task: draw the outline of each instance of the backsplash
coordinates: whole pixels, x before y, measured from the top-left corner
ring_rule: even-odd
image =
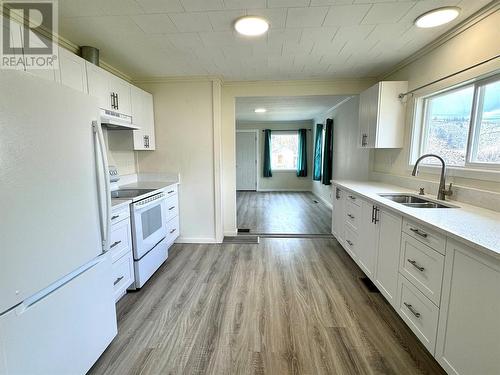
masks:
[[[452,200],[495,211],[500,212],[500,193],[498,192],[483,190],[467,186],[455,185],[453,177],[449,177],[447,180],[447,184],[454,183],[452,188],[453,192],[452,196],[446,198]],[[417,191],[422,187],[425,189],[426,193],[436,195],[438,190],[439,182],[426,180],[419,178],[376,172],[371,172],[371,180],[379,182],[386,183],[403,187]]]
[[[120,175],[128,175],[137,173],[136,157],[135,152],[133,149],[133,144],[132,131],[128,130],[109,130],[103,127],[103,133],[107,145],[108,159],[109,164],[117,166]]]

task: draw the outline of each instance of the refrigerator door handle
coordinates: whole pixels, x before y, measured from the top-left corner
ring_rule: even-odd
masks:
[[[93,121],[92,124],[95,135],[96,133],[97,142],[99,146],[99,150],[101,166],[103,174],[105,195],[105,216],[104,220],[101,216],[101,224],[102,240],[103,252],[109,251],[109,243],[111,224],[111,193],[109,177],[109,171],[107,161],[107,154],[103,135],[101,126],[97,121]]]

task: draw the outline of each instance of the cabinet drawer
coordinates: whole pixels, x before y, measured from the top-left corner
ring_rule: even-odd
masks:
[[[176,185],[167,186],[165,189],[165,193],[167,197],[169,197],[177,194],[178,190],[178,186],[175,184]]]
[[[110,251],[112,262],[114,262],[123,256],[123,253],[130,252],[132,247],[131,236],[131,232],[130,219],[120,221],[116,224],[112,225],[111,229],[110,240]]]
[[[346,198],[347,202],[350,202],[358,206],[360,206],[361,205],[360,198],[354,194],[352,193],[347,193],[347,197]]]
[[[113,209],[112,211],[111,220],[111,224],[114,225],[114,224],[126,219],[130,217],[130,210],[129,206],[124,206],[126,207],[121,207],[118,209]]]
[[[173,243],[175,240],[179,235],[179,217],[177,216],[168,221],[166,225],[167,229],[167,235],[166,237],[169,244]]]
[[[349,224],[345,224],[345,239],[344,243],[345,247],[346,250],[353,259],[357,259],[357,255],[358,238],[357,234]]]
[[[134,280],[133,261],[131,252],[128,252],[115,262],[113,263],[112,267],[113,271],[113,275],[114,291],[115,301],[118,301],[125,293],[127,288],[131,285]]]
[[[403,223],[403,232],[404,232],[429,246],[444,255],[445,253],[446,241],[446,237],[438,232],[420,224],[418,224],[410,220],[405,219]]]
[[[359,227],[359,223],[361,212],[361,207],[357,205],[357,204],[350,200],[349,199],[346,203],[345,212],[345,220],[346,222],[351,224],[356,231]]]
[[[439,309],[427,298],[407,280],[401,275],[399,275],[398,288],[398,313],[413,332],[421,341],[431,354],[434,354],[436,339],[438,318],[439,314]]]
[[[403,236],[400,261],[400,272],[428,298],[439,307],[440,301],[441,291],[444,268],[444,256],[426,245],[404,233]]]
[[[168,197],[166,201],[167,212],[166,214],[167,218],[166,220],[168,221],[177,216],[178,216],[179,212],[178,205],[178,197],[177,195],[173,195],[169,197]]]

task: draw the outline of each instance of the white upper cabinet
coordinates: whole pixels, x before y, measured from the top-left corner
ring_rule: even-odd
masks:
[[[87,76],[85,64],[85,60],[84,60],[75,54],[70,52],[63,48],[59,48],[59,69],[60,81],[62,84],[81,92],[88,93],[87,80]]]
[[[447,243],[442,295],[435,356],[438,361],[449,374],[465,375],[470,374],[500,374],[500,287],[500,259],[485,256],[476,250],[449,239]]]
[[[89,62],[86,62],[86,66],[89,94],[98,98],[99,102],[100,108],[116,112],[127,115],[131,115],[131,85],[127,82],[119,78],[99,67]]]
[[[88,91],[91,96],[98,98],[99,102],[99,107],[103,109],[112,110],[111,103],[111,95],[110,91],[108,87],[108,82],[111,74],[95,65],[89,62],[85,62],[86,67],[88,84]]]
[[[133,124],[139,127],[141,130],[135,130],[133,138],[134,144],[134,150],[155,150],[155,138],[154,117],[153,98],[151,94],[134,86],[131,87],[132,120]]]
[[[376,84],[360,94],[359,113],[359,146],[363,148],[403,148],[404,127],[405,105],[398,97],[398,95],[407,91],[408,85],[406,81],[384,81]]]

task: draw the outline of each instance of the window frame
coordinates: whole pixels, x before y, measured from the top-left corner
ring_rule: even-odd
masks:
[[[271,130],[271,151],[270,149],[271,156],[270,154],[271,162],[271,169],[273,173],[276,172],[276,173],[285,172],[296,172],[297,168],[297,166],[294,167],[296,168],[275,168],[273,165],[273,148],[272,143],[273,145],[272,138],[273,136],[288,135],[295,135],[297,138],[297,158],[298,156],[298,129],[297,131],[291,130],[292,131],[284,130],[286,131],[278,130]]]
[[[484,96],[484,90],[482,90],[487,84],[500,81],[500,72],[496,72],[487,77],[464,82],[435,91],[428,94],[422,95],[416,98],[415,109],[412,117],[414,124],[409,157],[409,166],[412,167],[419,156],[424,155],[424,144],[426,144],[427,137],[426,133],[428,112],[429,108],[428,104],[430,99],[449,94],[463,89],[469,87],[473,87],[473,94],[466,147],[465,162],[464,166],[452,165],[447,165],[447,169],[466,172],[473,172],[496,173],[500,172],[500,163],[495,163],[473,162],[473,152],[476,151],[479,136],[477,120],[481,112],[477,110],[482,107]],[[432,171],[441,166],[422,161],[422,166]],[[469,178],[460,172],[456,175],[462,175]],[[489,180],[489,178],[483,178],[482,179]]]

